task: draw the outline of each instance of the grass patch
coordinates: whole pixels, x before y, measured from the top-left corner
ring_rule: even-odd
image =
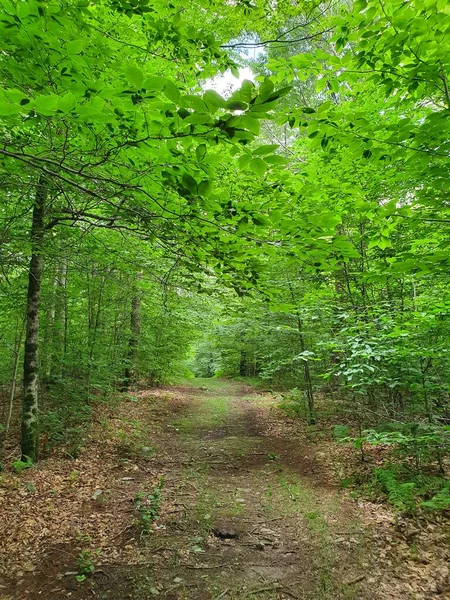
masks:
[[[225,422],[229,411],[229,399],[222,397],[212,397],[204,400],[199,411],[194,413],[189,414],[172,421],[171,424],[180,432],[189,434],[194,433],[199,429],[212,429],[221,425]]]

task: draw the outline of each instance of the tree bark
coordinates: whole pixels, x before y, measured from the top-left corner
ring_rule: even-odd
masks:
[[[128,362],[125,371],[122,391],[127,391],[136,380],[137,374],[137,356],[141,331],[141,296],[139,286],[135,284],[134,289],[134,293],[131,302],[131,307],[130,328],[131,332],[129,341]],[[142,271],[137,276],[137,283],[142,280]]]
[[[308,361],[307,359],[303,361],[303,365],[305,385],[305,392],[308,410],[308,422],[311,426],[316,424],[316,418],[314,396],[311,375]],[[303,333],[302,322],[299,314],[297,310],[297,325],[300,349],[302,353],[305,351],[305,345]]]
[[[48,388],[51,382],[52,365],[53,351],[52,353],[53,344],[55,309],[55,302],[57,283],[57,273],[56,270],[53,277],[52,290],[50,300],[50,304],[46,313],[45,325],[42,343],[43,356],[41,352],[41,382]]]
[[[5,428],[0,436],[0,454],[2,451],[8,435],[12,418],[12,415],[16,390],[16,385],[20,359],[22,341],[24,332],[25,322],[22,318],[22,324],[21,324],[14,350],[14,361],[12,379],[8,405]]]
[[[314,394],[308,359],[307,358],[301,362],[303,362],[304,381],[305,387],[304,386],[307,404],[308,416],[308,421],[309,425],[316,425],[316,416]],[[301,352],[304,353],[306,348],[301,317],[298,308],[296,308],[295,313],[297,324],[299,347]],[[294,303],[296,302],[294,292],[291,285],[289,283],[290,294],[291,292],[291,298]]]
[[[31,256],[29,270],[27,300],[25,340],[22,409],[22,428],[21,447],[22,459],[36,461],[38,457],[38,442],[39,438],[38,419],[38,374],[39,370],[38,355],[39,312],[40,304],[41,282],[44,263],[42,249],[45,231],[45,208],[48,190],[46,178],[41,174],[37,185],[32,219],[31,238]]]
[[[67,305],[66,298],[67,272],[68,270],[65,256],[58,268],[56,280],[55,293],[55,303],[53,325],[53,338],[52,351],[53,349],[51,381],[61,381],[64,377],[66,341],[66,312]]]

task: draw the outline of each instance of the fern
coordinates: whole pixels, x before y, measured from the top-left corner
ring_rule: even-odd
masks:
[[[441,490],[428,501],[424,501],[419,504],[420,507],[430,510],[446,510],[450,508],[450,484]]]
[[[406,510],[410,512],[414,512],[416,508],[415,496],[416,486],[415,482],[407,482],[403,483],[398,480],[396,474],[393,470],[380,468],[375,470],[374,480],[381,488],[383,492],[387,494],[389,501],[399,510]]]

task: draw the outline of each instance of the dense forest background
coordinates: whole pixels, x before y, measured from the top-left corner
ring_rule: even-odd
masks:
[[[242,377],[282,393],[284,409],[313,423],[332,413],[338,435],[363,450],[365,443],[390,445],[401,452],[396,464],[378,472],[387,493],[402,505],[413,505],[415,492],[438,508],[450,506],[449,487],[444,476],[450,429],[449,163],[450,101],[450,10],[446,0],[357,0],[353,2],[256,2],[111,0],[93,3],[83,0],[19,1],[1,0],[0,115],[0,333],[1,439],[19,440],[11,426],[22,394],[22,461],[28,462],[64,439],[75,455],[94,404],[113,391],[125,392],[136,385],[156,385],[188,377]],[[221,94],[211,89],[215,77],[232,72],[239,85]],[[239,80],[239,68],[251,68],[255,81]]]

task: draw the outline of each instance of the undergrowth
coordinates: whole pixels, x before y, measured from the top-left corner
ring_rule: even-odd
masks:
[[[164,485],[164,477],[161,477],[156,485],[148,492],[142,491],[137,493],[134,500],[138,513],[138,526],[143,535],[151,532],[153,523],[158,518],[162,496],[162,492]]]
[[[445,477],[434,475],[429,475],[419,472],[415,472],[401,465],[389,464],[383,467],[375,469],[373,478],[368,487],[375,493],[381,492],[397,510],[412,514],[421,509],[431,511],[450,509],[450,483]]]

